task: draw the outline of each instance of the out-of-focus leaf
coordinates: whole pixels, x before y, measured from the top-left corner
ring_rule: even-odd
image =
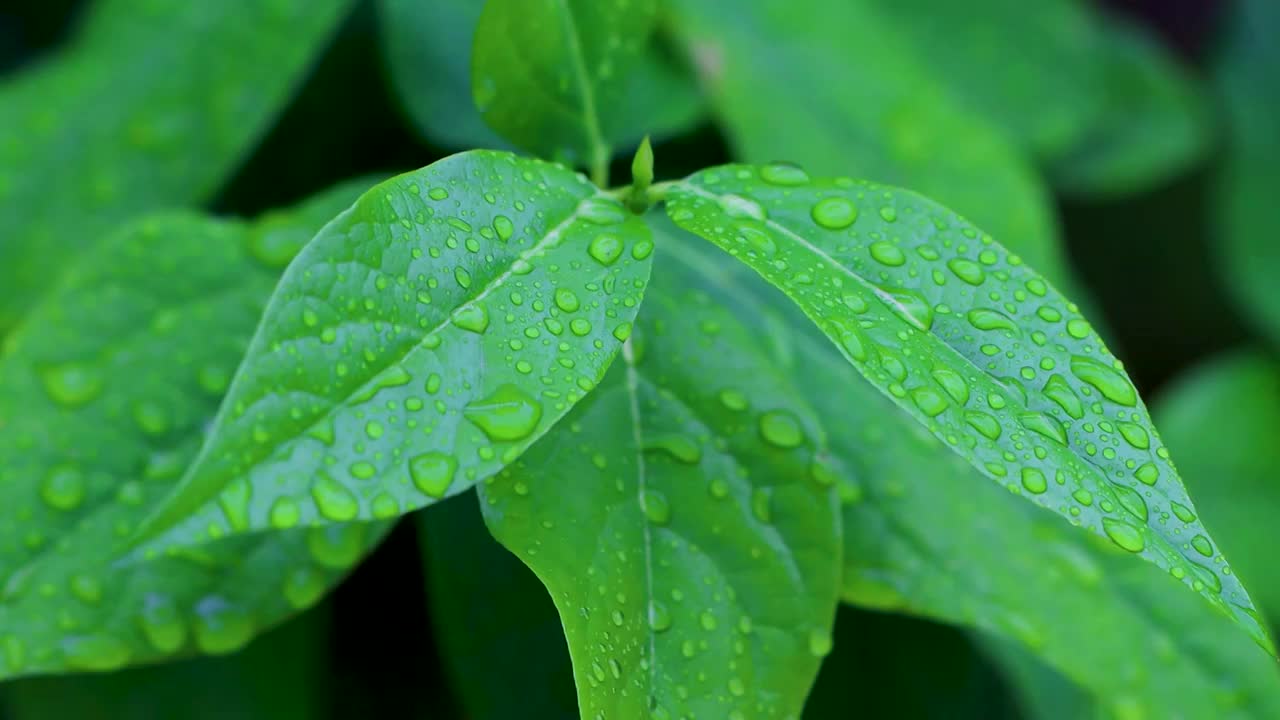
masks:
[[[705,170],[669,187],[666,210],[677,223],[740,259],[794,301],[867,381],[888,395],[917,422],[995,482],[1170,572],[1237,621],[1257,642],[1271,647],[1245,590],[1205,531],[1133,384],[1076,307],[1019,259],[956,214],[915,193],[850,179],[812,179],[795,167],[732,165]]]
[[[0,676],[111,669],[199,652],[214,654],[234,651],[264,629],[317,600],[380,534],[360,526],[246,538],[150,562],[114,563],[119,546],[173,486],[196,451],[282,267],[316,228],[372,183],[359,181],[333,189],[288,213],[275,213],[252,225],[185,214],[156,215],[131,225],[92,246],[8,339],[0,365],[0,503],[6,518],[0,525],[0,657],[4,662]]]
[[[829,475],[818,452],[821,436],[750,327],[733,324],[715,290],[702,291],[698,277],[668,258],[655,273],[636,334],[601,386],[516,464],[479,486],[488,525],[494,536],[535,571],[552,593],[570,642],[582,717],[648,717],[795,718],[830,644],[839,572],[838,508]],[[655,230],[660,236],[675,230],[664,220]]]
[[[1140,191],[1188,169],[1206,153],[1212,136],[1206,99],[1190,75],[1150,31],[1115,16],[1104,23],[1105,39],[1099,50],[1103,58],[1103,72],[1099,81],[1105,101],[1100,117],[1069,151],[1055,158],[1048,169],[1054,185],[1067,192],[1088,195],[1117,195]]]
[[[328,666],[327,651],[329,613],[321,606],[252,641],[247,647],[228,657],[196,659],[159,667],[139,668],[92,676],[30,678],[0,687],[0,715],[9,720],[239,720],[312,720],[321,716],[326,704],[324,694],[316,691],[324,686]]]
[[[872,3],[900,31],[930,71],[969,111],[983,116],[1019,146],[1041,158],[1053,158],[1077,143],[1101,110],[1102,98],[1098,90],[1104,73],[1098,58],[1104,50],[1097,25],[1082,0],[967,0],[960,2],[929,0],[852,0],[853,4]]]
[[[600,179],[616,146],[637,141],[647,133],[661,134],[693,124],[700,112],[699,98],[691,80],[654,50],[650,41],[657,10],[657,0],[632,0],[622,3],[593,0],[488,0],[479,15],[472,58],[471,79],[475,104],[486,122],[502,136],[533,153],[592,169],[593,177]],[[461,22],[465,13],[420,8],[406,19],[448,13]],[[400,63],[407,78],[433,72],[407,60]]]
[[[1259,353],[1245,352],[1221,357],[1187,375],[1157,401],[1154,411],[1167,442],[1179,461],[1179,468],[1196,497],[1203,516],[1233,560],[1233,566],[1258,599],[1261,609],[1274,628],[1280,621],[1280,567],[1275,556],[1277,537],[1274,524],[1280,509],[1280,363]]]
[[[1277,189],[1280,185],[1280,58],[1280,45],[1275,41],[1280,29],[1280,4],[1269,0],[1240,0],[1233,5],[1225,37],[1213,67],[1213,81],[1227,109],[1228,144],[1214,199],[1215,226],[1226,280],[1242,311],[1266,333],[1274,345],[1280,346],[1280,258],[1280,214],[1276,210]]]
[[[415,515],[425,563],[433,627],[439,642],[439,656],[449,674],[449,684],[459,696],[467,717],[473,720],[568,720],[578,716],[573,674],[562,625],[550,596],[534,574],[489,535],[472,495],[463,495],[457,499],[436,505]]]
[[[190,2],[179,0],[100,0],[92,4],[81,30],[67,48],[0,85],[0,332],[9,327],[49,288],[74,256],[121,221],[144,211],[194,203],[206,199],[237,166],[270,124],[353,1],[349,0],[226,0]]]
[[[388,71],[403,105],[423,136],[435,143],[452,149],[503,148],[508,144],[484,122],[472,99],[471,68],[472,42],[484,3],[477,0],[380,0],[380,11],[384,51]],[[613,146],[628,147],[646,134],[657,136],[675,133],[688,128],[701,117],[701,104],[692,80],[653,47],[645,47],[631,71],[621,79],[628,85],[608,108],[597,108],[610,132],[606,138]]]
[[[675,25],[695,61],[738,159],[755,162],[793,161],[816,173],[844,173],[914,188],[971,217],[1058,286],[1067,286],[1067,272],[1048,198],[1032,167],[998,130],[951,99],[870,0],[827,2],[820,0],[672,0]]]
[[[495,151],[470,151],[379,184],[321,230],[285,271],[200,453],[176,489],[138,534],[156,547],[192,545],[227,534],[393,517],[465,490],[513,461],[598,383],[631,329],[649,273],[653,242],[643,223],[614,199],[565,167]]]
[[[1039,660],[1032,651],[1010,640],[982,635],[977,638],[987,656],[1001,668],[1011,689],[1022,718],[1026,720],[1107,720],[1115,716],[1124,717],[1116,713],[1110,713],[1102,706],[1094,702],[1088,693]]]

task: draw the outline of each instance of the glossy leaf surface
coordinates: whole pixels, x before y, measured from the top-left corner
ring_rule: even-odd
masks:
[[[1099,29],[1085,2],[1077,0],[1039,0],[1030,4],[1019,0],[972,0],[961,3],[930,0],[853,0],[853,4],[868,4],[883,12],[895,30],[900,31],[929,69],[970,111],[986,118],[1021,148],[1041,158],[1054,157],[1080,141],[1101,110],[1102,98],[1097,90],[1104,72],[1098,58],[1103,50]]]
[[[562,624],[550,597],[536,576],[488,533],[473,495],[467,494],[415,514],[425,564],[432,622],[442,660],[464,713],[474,720],[505,720],[512,717],[533,720],[561,720],[578,717],[573,675]]]
[[[557,602],[573,658],[582,717],[682,716],[795,718],[830,643],[839,572],[838,506],[819,449],[821,435],[747,328],[727,325],[721,299],[691,287],[698,279],[668,260],[657,270],[635,337],[602,385],[515,465],[479,486],[488,525],[493,534],[536,572]]]
[[[962,457],[996,482],[1170,572],[1237,620],[1259,643],[1268,643],[1244,588],[1204,529],[1132,383],[1075,306],[1014,255],[952,212],[914,193],[850,179],[812,179],[789,166],[728,166],[704,171],[670,187],[666,208],[676,222],[742,260],[794,301],[865,378]]]
[[[637,142],[647,133],[659,134],[691,124],[699,114],[699,99],[691,81],[649,45],[658,5],[654,0],[634,0],[619,3],[590,0],[488,0],[480,14],[472,57],[472,85],[475,102],[486,122],[511,142],[536,154],[598,171],[606,166],[615,146]]]
[[[502,148],[508,145],[482,118],[473,101],[471,79],[472,45],[484,3],[473,0],[382,0],[379,7],[386,65],[403,106],[423,136],[435,143],[452,149]],[[646,134],[659,136],[685,130],[701,117],[701,103],[691,78],[650,44],[645,45],[630,72],[613,80],[627,83],[622,93],[611,93],[611,105],[597,107],[604,141],[611,146],[630,147]],[[526,144],[529,149],[553,155],[564,148],[542,144],[542,137]],[[527,139],[512,135],[513,142],[526,143]]]
[[[69,259],[118,223],[141,212],[197,202],[208,198],[237,166],[268,127],[353,1],[349,0],[304,0],[191,2],[135,0],[104,0],[92,3],[80,31],[66,49],[9,79],[0,89],[0,332],[14,324],[54,281]]]
[[[219,654],[238,649],[260,631],[317,600],[378,536],[377,528],[347,527],[244,538],[153,561],[130,564],[116,562],[122,543],[173,486],[198,448],[206,424],[211,420],[282,265],[306,237],[371,183],[363,181],[334,189],[290,213],[277,213],[251,225],[184,214],[159,215],[134,224],[96,244],[7,340],[0,366],[0,502],[6,517],[0,528],[0,646],[4,677],[36,673],[102,670],[199,653]]]
[[[198,459],[142,534],[165,546],[195,544],[227,534],[395,516],[462,491],[511,462],[595,386],[631,329],[648,274],[653,243],[643,223],[581,177],[560,166],[488,150],[460,154],[378,185],[326,226],[302,251],[283,276]]]
[[[673,17],[738,159],[751,162],[794,162],[816,173],[847,173],[916,189],[973,218],[1050,279],[1062,285],[1068,277],[1047,195],[1029,162],[995,128],[954,101],[883,14],[870,1],[830,2],[823,0],[671,0]]]
[[[1280,409],[1280,363],[1258,352],[1239,352],[1218,358],[1188,373],[1160,398],[1153,408],[1170,448],[1179,459],[1179,467],[1206,518],[1242,577],[1249,584],[1273,630],[1280,621],[1280,568],[1274,560],[1274,518],[1280,510]]]
[[[698,238],[674,236],[659,245],[664,254],[676,252],[703,284],[715,284],[721,297],[732,298],[736,319],[723,326],[770,327],[777,367],[795,382],[796,399],[813,407],[830,440],[830,463],[843,502],[844,600],[863,607],[920,616],[990,632],[1069,677],[1120,716],[1268,717],[1280,708],[1280,675],[1274,662],[1224,616],[1156,568],[1034,506],[985,479],[856,374],[839,352],[760,278],[727,265],[713,248],[694,245]],[[921,662],[921,673],[933,665]]]
[[[1186,69],[1149,31],[1121,18],[1109,18],[1105,24],[1104,41],[1101,45],[1102,73],[1098,81],[1103,99],[1102,113],[1070,152],[1057,156],[1048,168],[1055,187],[1074,194],[1117,195],[1145,190],[1184,171],[1203,157],[1211,142],[1210,119],[1205,97]]]
[[[246,648],[226,657],[202,658],[156,667],[137,668],[106,674],[28,679],[0,686],[0,711],[7,720],[47,720],[65,718],[80,720],[230,720],[312,720],[321,715],[326,697],[316,692],[329,668],[327,650],[329,614],[320,607],[256,639]]]
[[[1215,58],[1212,71],[1215,88],[1226,104],[1230,140],[1214,194],[1214,222],[1227,286],[1237,300],[1237,305],[1275,345],[1280,345],[1280,297],[1275,280],[1280,268],[1280,215],[1275,210],[1276,187],[1280,186],[1280,98],[1280,47],[1273,41],[1280,29],[1280,5],[1268,0],[1242,0],[1231,8],[1219,55]]]

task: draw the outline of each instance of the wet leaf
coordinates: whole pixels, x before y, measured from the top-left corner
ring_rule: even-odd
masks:
[[[284,262],[298,249],[297,234],[308,236],[373,182],[360,180],[328,192],[289,212],[275,213],[258,222],[219,221],[187,213],[156,215],[133,224],[95,244],[9,338],[0,368],[0,501],[6,517],[0,524],[0,677],[57,672],[100,671],[200,654],[221,654],[238,649],[258,633],[317,601],[381,534],[379,527],[349,526],[243,538],[148,562],[116,562],[123,542],[173,486],[197,450]]]
[[[322,229],[284,273],[199,456],[175,490],[140,533],[154,548],[197,544],[223,535],[397,516],[462,491],[513,461],[597,384],[630,330],[648,274],[653,245],[645,226],[615,200],[564,167],[489,151],[463,153],[378,185]]]
[[[704,171],[670,187],[666,209],[677,223],[740,259],[794,301],[863,376],[936,437],[993,481],[1169,572],[1227,613],[1260,643],[1270,647],[1248,595],[1205,530],[1132,382],[1075,306],[1021,260],[954,213],[914,193],[862,181],[800,177],[789,167],[728,166]]]

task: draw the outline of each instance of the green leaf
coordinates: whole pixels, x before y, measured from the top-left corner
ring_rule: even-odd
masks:
[[[515,465],[479,486],[487,522],[495,537],[539,574],[557,604],[574,661],[581,717],[796,717],[830,643],[840,563],[838,508],[819,450],[821,435],[748,328],[728,326],[722,299],[694,288],[698,278],[667,261],[656,274],[635,336],[601,386]]]
[[[1078,143],[1100,113],[1103,97],[1097,90],[1103,77],[1102,63],[1097,59],[1105,49],[1098,28],[1085,3],[1078,0],[971,0],[962,3],[931,0],[872,0],[872,4],[905,38],[933,76],[957,97],[968,111],[982,115],[1020,147],[1040,158],[1054,158]]]
[[[1213,60],[1213,82],[1226,107],[1228,132],[1226,155],[1212,198],[1214,228],[1227,284],[1241,311],[1275,344],[1280,344],[1280,292],[1276,292],[1275,279],[1280,269],[1280,214],[1275,212],[1275,190],[1280,184],[1280,101],[1280,49],[1273,40],[1280,28],[1280,5],[1268,0],[1242,0],[1234,4],[1219,55]]]
[[[244,538],[149,562],[115,563],[117,548],[170,490],[198,448],[280,269],[297,246],[298,227],[307,236],[370,184],[364,181],[335,188],[288,214],[275,214],[257,224],[217,221],[185,213],[154,216],[130,225],[93,246],[7,340],[0,366],[0,502],[5,518],[0,527],[0,639],[1,677],[38,673],[112,669],[200,652],[215,654],[237,649],[257,633],[318,599],[380,534],[360,526]]]
[[[1270,645],[1245,590],[1205,531],[1132,383],[1075,305],[987,235],[944,208],[916,194],[849,178],[811,179],[791,166],[728,166],[699,173],[667,190],[667,209],[677,223],[740,259],[793,300],[864,376],[918,422],[991,479],[1172,573],[1216,606],[1229,613],[1261,644]]]
[[[476,720],[556,720],[578,716],[571,665],[561,622],[545,589],[532,572],[493,539],[486,530],[474,497],[468,495],[431,507],[415,516],[424,558],[433,628],[451,687],[457,694],[466,717]]]
[[[1109,17],[1103,24],[1106,42],[1100,47],[1104,71],[1099,81],[1105,101],[1100,118],[1069,152],[1058,156],[1050,165],[1050,174],[1055,187],[1075,194],[1118,195],[1144,190],[1191,167],[1205,155],[1211,140],[1209,109],[1201,92],[1188,73],[1152,33],[1123,18]]]
[[[488,150],[457,155],[374,187],[328,225],[302,251],[283,276],[199,456],[172,495],[139,533],[156,547],[195,544],[227,534],[397,516],[462,491],[513,461],[597,384],[630,330],[648,275],[653,244],[643,223],[607,194],[561,166]]]
[[[1233,559],[1234,568],[1251,587],[1272,627],[1280,626],[1280,572],[1274,560],[1274,519],[1280,510],[1280,444],[1280,363],[1256,352],[1239,352],[1218,358],[1192,371],[1159,398],[1153,409],[1167,443],[1179,459],[1179,468],[1196,497],[1207,523]]]
[[[1180,587],[1166,574],[1099,537],[1084,532],[987,480],[864,381],[829,342],[759,278],[727,265],[711,248],[694,246],[692,238],[674,236],[660,243],[663,254],[678,254],[704,283],[715,283],[722,296],[735,298],[733,325],[773,328],[776,363],[796,384],[796,401],[810,404],[829,433],[831,467],[842,499],[844,558],[843,599],[862,607],[909,614],[980,629],[1019,646],[1076,682],[1122,717],[1273,717],[1280,709],[1280,676],[1272,659],[1262,652],[1221,612]]]
[[[535,154],[590,168],[598,183],[616,146],[638,143],[645,134],[662,135],[689,127],[700,117],[700,101],[692,81],[649,43],[657,11],[657,0],[636,0],[620,3],[591,0],[487,0],[480,15],[473,48],[472,85],[475,101],[485,121],[504,137]]]
[[[1048,197],[1033,168],[996,128],[958,105],[934,79],[884,16],[867,2],[826,2],[822,0],[671,0],[676,25],[699,70],[737,159],[753,162],[792,161],[820,174],[856,171],[859,176],[911,186],[973,218],[1050,279],[1063,285],[1068,275]]]
[[[424,138],[451,149],[505,148],[508,144],[486,124],[473,102],[471,79],[472,41],[481,16],[482,3],[475,0],[381,0],[379,8],[386,66],[402,104]],[[622,80],[628,83],[625,92],[612,98],[610,106],[596,106],[609,145],[630,146],[650,132],[657,137],[684,132],[702,117],[702,103],[690,76],[651,43],[644,48],[631,71]],[[544,145],[540,137],[526,147],[553,156],[563,150],[560,146]]]
[[[320,607],[256,639],[243,650],[226,657],[197,659],[158,667],[140,668],[106,674],[26,679],[0,687],[0,711],[7,720],[46,720],[69,717],[78,720],[149,720],[175,718],[192,720],[309,720],[321,716],[325,696],[315,690],[323,685],[328,664],[328,615]]]
[[[147,0],[98,0],[88,11],[81,30],[64,51],[11,78],[0,90],[0,331],[13,325],[55,280],[70,258],[120,222],[145,211],[205,201],[238,166],[284,105],[302,76],[352,4],[352,0],[280,1],[154,2]]]

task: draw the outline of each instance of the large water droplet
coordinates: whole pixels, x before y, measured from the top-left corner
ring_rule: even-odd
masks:
[[[1105,397],[1113,402],[1130,407],[1135,406],[1137,401],[1136,391],[1122,373],[1094,359],[1080,356],[1072,356],[1070,364],[1072,373],[1082,380],[1095,388]]]
[[[1024,467],[1021,472],[1021,478],[1022,486],[1029,492],[1033,494],[1041,494],[1047,491],[1048,486],[1046,477],[1042,471],[1033,467]]]
[[[608,234],[601,234],[593,239],[588,247],[588,254],[599,263],[606,266],[613,264],[621,256],[623,249],[623,242],[616,235]]]
[[[1084,408],[1079,398],[1064,378],[1060,375],[1054,374],[1047,382],[1044,388],[1044,394],[1061,407],[1072,419],[1082,419],[1084,412]]]
[[[720,203],[725,212],[731,217],[740,219],[747,218],[755,220],[764,220],[767,216],[763,207],[756,201],[736,195],[729,194],[719,197]]]
[[[1008,330],[1019,334],[1019,328],[1013,320],[999,311],[983,308],[975,308],[967,313],[967,318],[971,325],[977,329],[984,331],[1001,330]]]
[[[1104,531],[1115,544],[1125,550],[1135,553],[1141,552],[1145,546],[1145,541],[1140,531],[1135,527],[1127,522],[1105,516],[1102,520]]]
[[[438,452],[427,452],[413,458],[410,462],[410,475],[415,486],[425,494],[433,498],[442,498],[452,483],[457,469],[457,461],[453,456]]]
[[[947,262],[947,267],[959,278],[970,285],[977,286],[981,285],[985,280],[985,272],[979,264],[970,260],[962,258],[954,258]]]
[[[68,363],[43,369],[40,374],[44,389],[51,399],[57,403],[69,407],[80,407],[95,399],[103,390],[104,380],[98,369],[86,364]]]
[[[543,412],[541,405],[513,384],[503,384],[488,396],[467,405],[464,411],[465,417],[482,430],[492,441],[515,441],[527,437],[535,430]]]
[[[811,210],[811,216],[814,222],[824,228],[831,230],[841,230],[850,226],[856,221],[858,213],[856,207],[847,199],[840,197],[829,197],[817,202]]]
[[[459,328],[476,333],[483,333],[487,330],[490,320],[487,310],[483,304],[477,302],[458,309],[452,317],[452,323]]]
[[[760,172],[761,178],[768,183],[780,186],[799,186],[807,183],[810,179],[807,173],[800,167],[779,163],[763,167]]]
[[[1117,499],[1122,507],[1139,520],[1145,524],[1148,519],[1148,508],[1145,502],[1139,493],[1134,489],[1124,485],[1117,484],[1112,486]]]
[[[897,267],[905,264],[906,259],[905,255],[897,245],[886,241],[878,241],[872,243],[869,248],[869,252],[872,258],[878,262],[887,266],[893,267]]]
[[[359,504],[357,498],[352,492],[322,469],[317,474],[311,489],[311,493],[320,514],[331,520],[342,522],[354,519],[359,514]]]

